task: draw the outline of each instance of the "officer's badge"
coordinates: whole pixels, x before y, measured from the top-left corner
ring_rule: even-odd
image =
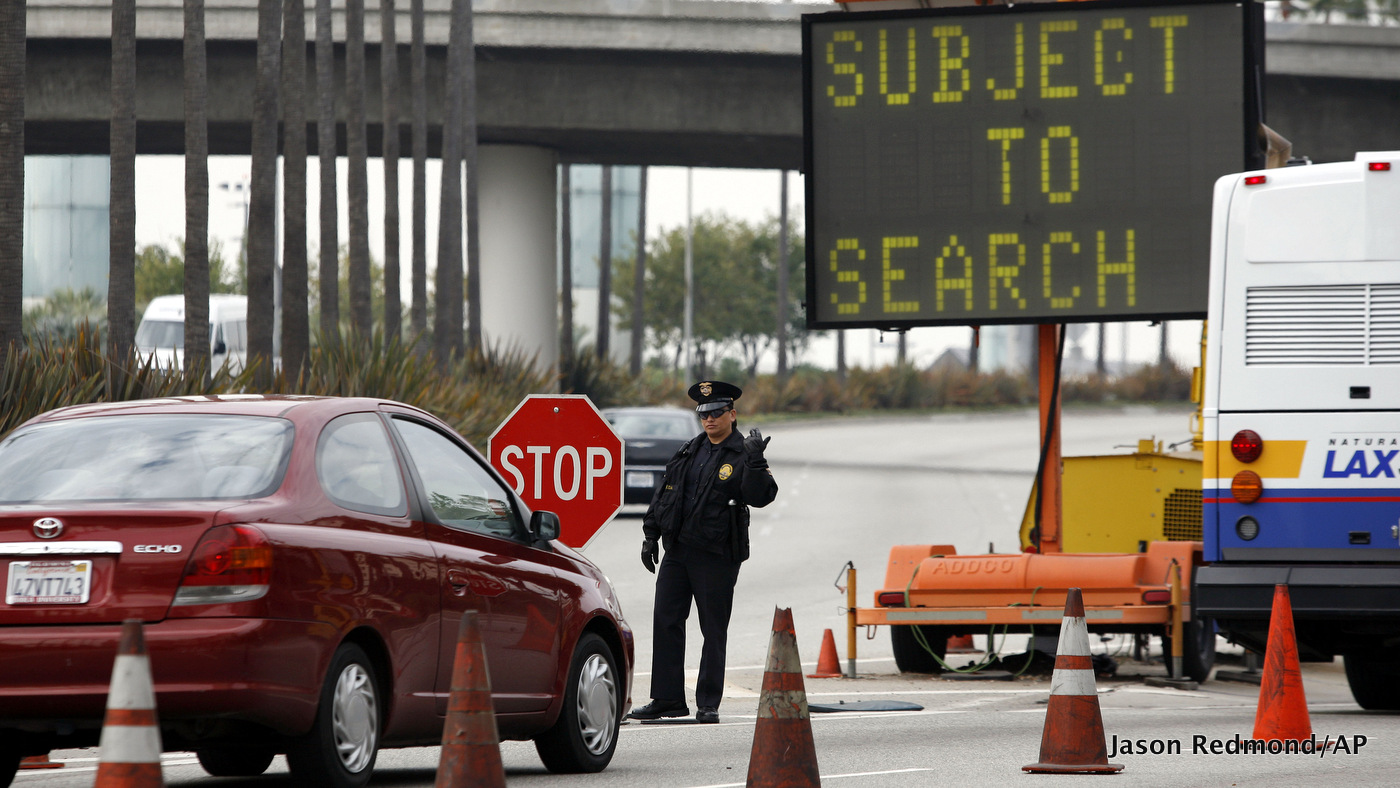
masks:
[[[718,478],[720,481],[724,481],[730,478],[733,472],[733,466],[726,463],[720,467],[718,474]]]
[[[709,397],[712,392],[712,384],[709,382],[703,382],[699,384],[700,394],[705,397]]]

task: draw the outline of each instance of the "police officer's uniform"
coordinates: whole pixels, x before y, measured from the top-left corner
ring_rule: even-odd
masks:
[[[671,459],[643,521],[643,563],[651,570],[658,538],[666,549],[656,579],[651,703],[631,713],[638,719],[687,716],[683,679],[687,619],[693,598],[704,640],[696,690],[697,720],[715,723],[722,694],[728,626],[740,564],[749,557],[749,506],[763,507],[776,498],[777,486],[762,452],[768,442],[754,429],[747,440],[734,428],[724,440],[713,444],[707,432],[691,440]],[[688,390],[700,414],[730,410],[742,390],[724,382],[701,382]]]

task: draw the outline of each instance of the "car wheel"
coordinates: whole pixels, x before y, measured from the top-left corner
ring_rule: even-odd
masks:
[[[938,660],[946,657],[948,633],[939,627],[930,625],[890,625],[891,642],[897,668],[902,672],[911,673],[940,674],[944,669]],[[920,642],[915,633],[916,627],[928,646],[927,650]]]
[[[287,754],[289,769],[295,778],[318,788],[361,788],[369,781],[377,755],[381,717],[381,703],[371,661],[360,647],[348,643],[341,645],[332,658],[320,698],[316,718],[311,732],[292,743]]]
[[[579,641],[574,653],[567,682],[563,706],[556,724],[535,739],[536,750],[547,769],[557,773],[588,773],[602,771],[609,763],[615,750],[622,709],[622,682],[612,653],[601,637],[587,632]]]
[[[18,748],[0,743],[0,788],[8,788],[15,776],[23,756]]]
[[[1367,711],[1400,711],[1400,685],[1395,680],[1396,671],[1400,669],[1400,654],[1393,650],[1383,651],[1378,650],[1370,652],[1351,652],[1343,656],[1346,677],[1352,694],[1357,704]]]
[[[251,777],[263,774],[269,766],[275,756],[274,752],[264,747],[215,747],[199,749],[196,754],[201,766],[209,775],[217,777]]]

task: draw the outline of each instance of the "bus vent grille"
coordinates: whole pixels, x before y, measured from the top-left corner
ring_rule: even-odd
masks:
[[[1202,494],[1200,489],[1176,489],[1166,497],[1164,503],[1163,536],[1168,541],[1202,541]]]
[[[1334,365],[1355,366],[1400,364],[1400,285],[1357,284],[1359,285],[1267,287],[1248,288],[1246,295],[1245,359],[1247,365]]]

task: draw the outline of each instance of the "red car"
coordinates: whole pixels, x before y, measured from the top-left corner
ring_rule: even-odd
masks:
[[[330,788],[354,788],[368,782],[379,748],[440,744],[460,620],[465,610],[478,610],[501,739],[531,739],[551,771],[598,772],[610,762],[629,701],[634,642],[609,581],[593,563],[558,542],[559,519],[550,512],[531,512],[478,453],[441,421],[420,410],[388,400],[224,395],[69,407],[33,419],[0,441],[0,568],[7,584],[0,614],[0,788],[10,783],[21,757],[98,742],[121,623],[131,617],[143,620],[163,743],[166,750],[193,750],[212,776],[260,775],[276,753],[285,753],[294,778]]]

